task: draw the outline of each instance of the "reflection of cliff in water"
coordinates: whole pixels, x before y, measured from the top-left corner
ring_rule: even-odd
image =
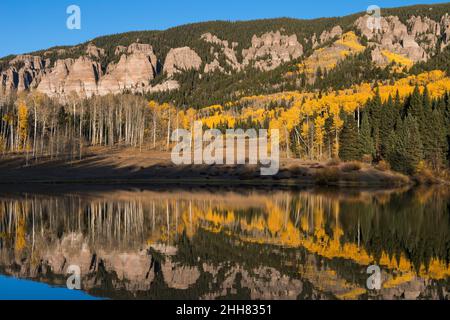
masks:
[[[53,196],[36,195],[6,196],[0,199],[0,273],[64,286],[68,265],[81,266],[83,289],[91,294],[109,297],[167,299],[207,299],[230,298],[275,299],[433,298],[440,299],[448,297],[450,270],[448,265],[450,254],[450,192],[440,189],[379,192],[249,192],[244,195],[228,192],[115,192]],[[383,290],[376,292],[366,290],[367,265],[378,264],[383,268]]]

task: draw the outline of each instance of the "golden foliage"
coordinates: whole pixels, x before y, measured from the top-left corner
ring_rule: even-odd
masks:
[[[410,68],[413,66],[414,62],[410,59],[402,55],[392,52],[388,50],[383,50],[382,53],[382,55],[386,57],[389,63],[395,63],[398,65]]]
[[[18,128],[19,146],[20,150],[26,150],[28,146],[27,147],[28,139],[28,108],[24,101],[23,100],[19,100],[18,105]]]

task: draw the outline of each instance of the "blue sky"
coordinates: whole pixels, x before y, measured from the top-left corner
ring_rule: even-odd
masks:
[[[1,36],[0,57],[8,55],[28,52],[46,48],[57,45],[72,45],[86,41],[98,36],[129,31],[163,29],[187,23],[214,20],[247,20],[261,18],[283,17],[306,18],[337,16],[363,11],[370,5],[376,4],[381,7],[393,7],[425,3],[438,3],[446,1],[420,0],[317,0],[313,1],[291,0],[228,0],[224,1],[208,0],[92,0],[0,0],[0,24]],[[81,30],[70,30],[66,28],[66,21],[68,17],[66,10],[68,6],[73,4],[78,5],[81,9]]]

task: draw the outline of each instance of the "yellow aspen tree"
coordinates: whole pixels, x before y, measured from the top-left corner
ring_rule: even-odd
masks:
[[[306,121],[302,123],[300,135],[302,142],[303,142],[306,155],[309,158],[311,158],[311,153],[310,134],[310,126],[308,122]]]
[[[339,152],[339,134],[343,126],[344,122],[340,117],[340,107],[336,105],[331,105],[330,107],[330,111],[332,118],[332,129],[334,132],[334,140],[332,152],[332,157],[334,158],[338,158]]]
[[[152,119],[153,119],[152,123],[152,127],[153,135],[152,133],[153,139],[153,147],[155,150],[156,146],[156,138],[157,120],[158,110],[159,106],[157,102],[153,101],[150,101],[148,104],[150,111],[151,109],[152,115]]]
[[[19,150],[27,150],[28,146],[27,147],[28,141],[28,108],[24,101],[20,100],[18,106],[18,132],[19,142],[18,144]]]
[[[322,159],[323,155],[323,149],[324,143],[325,131],[324,126],[325,128],[325,122],[327,118],[326,114],[323,116],[317,116],[314,123],[315,123],[315,141],[316,151],[317,149],[316,157],[320,160]]]

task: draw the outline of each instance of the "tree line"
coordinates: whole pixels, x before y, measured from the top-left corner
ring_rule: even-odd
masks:
[[[172,106],[165,104],[153,107],[143,97],[134,95],[123,95],[100,97],[96,97],[86,100],[81,100],[74,96],[69,97],[65,105],[40,93],[33,93],[9,98],[0,105],[0,151],[3,155],[8,154],[19,154],[24,156],[27,160],[38,159],[43,157],[62,158],[73,160],[82,158],[86,147],[105,146],[111,147],[118,146],[141,148],[147,140],[155,149],[172,128],[170,123],[176,123],[177,113]]]
[[[346,115],[341,135],[341,146],[339,155],[342,160],[361,160],[365,157],[369,157],[378,162],[384,160],[388,162],[394,170],[413,175],[420,167],[429,166],[436,172],[449,167],[450,131],[450,102],[448,93],[439,98],[431,99],[427,87],[421,93],[417,85],[413,92],[403,103],[398,95],[382,102],[379,92],[367,102],[359,122],[353,114]]]
[[[81,100],[71,94],[64,104],[35,92],[12,97],[1,103],[0,111],[0,153],[5,154],[21,154],[29,161],[45,157],[75,160],[82,158],[88,147],[133,147],[139,150],[148,149],[171,150],[171,132],[179,128],[190,130],[197,119],[203,122],[205,128],[215,128],[222,131],[235,128],[279,129],[282,149],[288,157],[321,161],[336,158],[346,161],[356,160],[377,163],[383,161],[396,171],[413,174],[423,168],[429,168],[436,172],[449,168],[450,132],[450,105],[448,93],[441,97],[432,98],[427,88],[421,90],[417,85],[411,95],[401,98],[399,92],[383,101],[378,89],[373,97],[362,95],[359,102],[355,101],[349,110],[335,102],[323,98],[322,102],[327,104],[327,110],[315,105],[315,100],[295,101],[293,96],[286,100],[272,101],[264,106],[252,106],[242,100],[241,104],[217,105],[201,109],[175,107],[171,104],[149,101],[143,96],[123,94]]]

